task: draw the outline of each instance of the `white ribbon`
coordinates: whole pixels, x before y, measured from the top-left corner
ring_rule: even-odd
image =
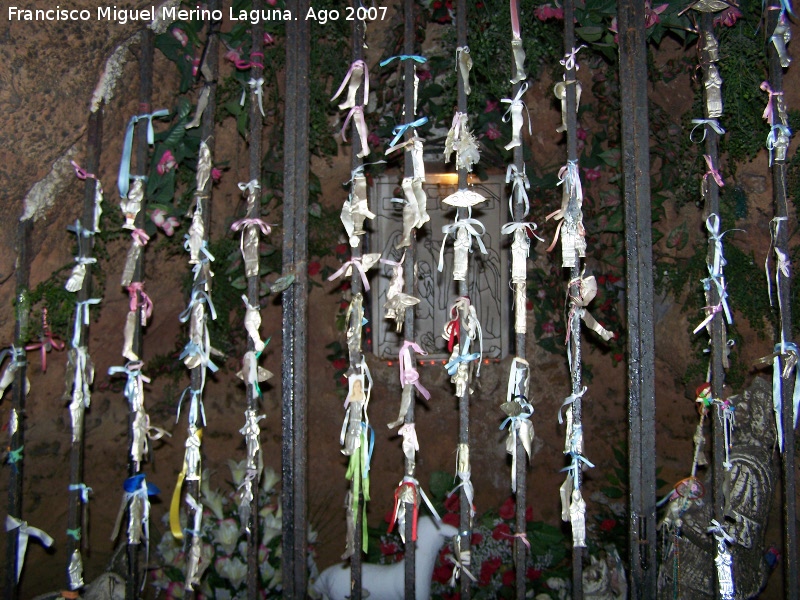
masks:
[[[524,210],[520,218],[525,218],[529,212],[529,201],[527,192],[530,188],[530,183],[527,177],[524,164],[521,172],[514,163],[508,165],[505,181],[512,186],[511,194],[509,198],[509,210],[512,218],[514,218],[514,210],[513,205],[519,201],[524,202]]]
[[[19,520],[7,514],[6,521],[6,531],[10,532],[18,528],[17,541],[16,570],[16,581],[19,582],[27,548],[29,537],[33,537],[38,540],[47,548],[51,547],[54,541],[49,535],[42,530],[28,525],[25,521]]]
[[[458,230],[463,228],[470,235],[470,252],[471,250],[471,240],[474,238],[477,242],[482,253],[489,254],[481,238],[485,231],[485,227],[479,220],[472,218],[468,218],[459,220],[457,216],[454,223],[442,227],[442,231],[445,236],[440,248],[440,254],[438,266],[438,271],[441,272],[444,266],[444,256],[445,242],[448,235],[452,235],[455,241]],[[480,227],[480,233],[475,227]]]

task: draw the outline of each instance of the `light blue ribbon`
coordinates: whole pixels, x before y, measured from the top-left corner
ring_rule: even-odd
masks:
[[[136,395],[137,390],[137,386],[141,385],[143,381],[150,382],[150,379],[141,373],[142,361],[128,362],[125,366],[120,366],[110,367],[108,371],[108,375],[123,374],[127,375],[127,379],[123,393],[128,400],[132,402]]]
[[[689,139],[694,143],[700,143],[705,140],[707,131],[705,127],[703,129],[703,137],[699,140],[694,140],[693,134],[696,129],[702,125],[708,126],[719,135],[724,135],[725,131],[719,124],[718,119],[692,119],[692,121],[695,125],[690,132]]]
[[[776,353],[773,359],[773,408],[775,416],[779,447],[780,451],[783,452],[782,391],[782,379],[788,379],[793,369],[795,372],[795,381],[792,401],[793,403],[793,427],[797,428],[798,414],[800,410],[800,372],[795,364],[789,369],[785,368],[781,371],[781,359],[788,355],[791,351],[800,357],[800,351],[795,343],[791,342],[784,342],[775,345],[774,351]]]
[[[208,244],[207,240],[203,240],[200,250],[200,252],[203,256],[199,259],[205,263],[209,261],[214,262],[215,258],[208,249]],[[187,233],[184,236],[184,248],[186,251],[190,251],[190,237]]]
[[[81,330],[81,325],[88,325],[90,321],[90,305],[96,305],[101,302],[101,298],[94,298],[81,301],[76,301],[76,316],[74,324],[74,329],[72,343],[73,347],[77,348],[79,346]]]
[[[572,477],[574,483],[575,489],[580,489],[579,481],[580,483],[579,475],[581,467],[581,462],[590,468],[594,468],[595,465],[590,462],[587,458],[580,454],[571,451],[569,454],[571,458],[571,465],[561,469],[560,472],[568,472]]]
[[[201,346],[190,340],[186,345],[179,356],[179,361],[189,356],[199,356],[201,360],[201,364],[216,374],[219,368],[210,358],[209,353],[205,352]]]
[[[420,64],[423,64],[427,62],[427,58],[419,55],[407,55],[403,54],[401,55],[395,55],[383,60],[379,64],[380,67],[383,67],[389,64],[395,60],[403,61],[408,60],[412,60]]]
[[[791,0],[780,0],[780,4],[781,8],[779,18],[780,18],[786,13],[790,14],[792,17],[796,17],[792,10]],[[766,0],[762,0],[762,12],[767,8],[766,4]]]
[[[81,238],[88,238],[94,235],[95,231],[85,229],[81,224],[80,220],[78,218],[73,225],[67,225],[66,229],[76,234],[79,244]]]
[[[182,323],[186,323],[191,317],[192,309],[197,302],[204,302],[208,305],[212,320],[216,320],[216,312],[212,301],[208,293],[201,289],[195,288],[192,291],[189,303],[184,311],[179,316],[179,321]]]
[[[11,360],[11,364],[9,366],[15,369],[27,364],[26,355],[26,350],[22,347],[18,348],[12,345],[10,347],[0,351],[0,364],[1,366],[6,356],[10,356]]]
[[[202,390],[198,389],[193,389],[190,387],[186,387],[180,397],[177,411],[176,424],[178,421],[180,416],[181,406],[187,392],[191,394],[191,399],[189,413],[189,422],[192,426],[197,423],[197,417],[202,415],[202,423],[204,427],[206,423],[206,419],[202,397]]]
[[[428,117],[422,117],[412,122],[395,126],[392,132],[394,137],[389,144],[389,148],[394,147],[400,140],[409,128],[415,128],[420,127],[428,122]]]
[[[15,465],[23,460],[23,452],[24,446],[20,446],[14,450],[10,450],[7,456],[7,462],[12,465]]]
[[[729,325],[733,322],[731,313],[727,301],[728,295],[726,291],[726,287],[724,277],[721,275],[715,275],[711,274],[709,277],[702,280],[703,286],[705,291],[710,291],[712,281],[717,289],[719,300],[725,315],[726,320]]]
[[[147,136],[147,141],[149,145],[154,145],[154,131],[152,121],[153,118],[169,116],[170,111],[166,109],[162,109],[154,112],[133,116],[129,121],[126,130],[123,143],[123,148],[118,179],[118,189],[121,198],[126,198],[129,190],[130,178],[130,165],[132,150],[134,127],[139,120],[145,119],[148,121]]]
[[[70,492],[71,491],[80,491],[80,496],[81,500],[84,504],[89,502],[89,493],[93,491],[91,487],[86,486],[83,482],[79,484],[70,484],[68,488]]]
[[[445,368],[450,376],[452,376],[456,373],[459,363],[467,363],[476,360],[480,359],[481,355],[478,351],[474,353],[466,353],[460,354],[449,361],[445,366]]]

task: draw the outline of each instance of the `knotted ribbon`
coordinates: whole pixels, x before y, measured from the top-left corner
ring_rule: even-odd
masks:
[[[368,155],[370,151],[368,144],[367,126],[364,115],[364,106],[360,105],[356,105],[350,109],[343,123],[341,131],[342,141],[347,142],[346,130],[351,119],[353,119],[356,127],[356,130],[360,140],[361,149],[357,155],[358,157],[362,158]]]
[[[700,119],[692,119],[691,122],[695,124],[690,132],[689,139],[694,143],[700,143],[705,140],[707,132],[705,126],[709,127],[719,135],[724,135],[725,131],[719,124],[718,119],[707,119],[704,118]],[[699,140],[694,139],[693,135],[695,130],[700,126],[704,126],[703,131],[703,137]]]
[[[176,424],[179,420],[182,403],[187,392],[189,392],[191,397],[188,420],[190,425],[193,425],[197,423],[198,416],[202,416],[202,425],[205,426],[206,420],[202,396],[202,389],[193,389],[190,387],[186,387],[179,398],[176,420]]]
[[[26,553],[29,537],[33,537],[38,540],[47,548],[51,547],[54,541],[47,533],[40,529],[35,527],[29,526],[26,521],[17,519],[10,515],[7,515],[5,524],[7,533],[18,529],[17,538],[16,575],[15,581],[19,582],[20,577]]]
[[[501,234],[508,235],[513,235],[515,231],[521,229],[526,230],[526,234],[534,237],[541,242],[546,241],[535,233],[538,227],[536,223],[530,222],[510,222],[505,224],[501,228]]]
[[[90,321],[90,306],[99,304],[102,300],[99,298],[93,298],[76,302],[76,316],[74,324],[74,329],[72,341],[73,347],[78,347],[80,343],[81,328],[88,325]]]
[[[563,417],[562,410],[566,407],[568,407],[573,404],[576,400],[581,399],[588,390],[587,386],[583,386],[583,388],[578,392],[572,394],[565,399],[560,406],[558,412],[558,423],[563,425]]]
[[[216,312],[213,303],[209,294],[201,289],[196,288],[191,291],[190,300],[186,308],[179,316],[179,321],[182,323],[186,323],[191,317],[193,307],[198,303],[205,303],[209,308],[212,320],[216,320]]]
[[[704,154],[704,158],[708,168],[708,171],[704,175],[702,180],[707,181],[708,177],[711,176],[719,187],[724,187],[724,182],[720,173],[713,165],[712,159],[710,155]]]
[[[448,235],[452,235],[454,241],[457,237],[457,233],[459,229],[465,229],[470,237],[470,252],[471,250],[471,241],[474,237],[478,244],[482,254],[489,254],[481,238],[485,231],[485,226],[478,220],[474,218],[459,219],[456,215],[456,220],[451,224],[446,225],[441,228],[446,240]],[[444,258],[445,240],[443,240],[440,249],[440,255],[438,265],[438,271],[442,272],[444,265]],[[480,228],[480,232],[476,228]]]
[[[144,292],[144,282],[132,282],[127,288],[129,295],[129,310],[132,312],[138,311],[141,306],[142,310],[141,316],[142,320],[142,325],[145,325],[152,315],[153,309],[153,303],[149,296]]]
[[[356,89],[348,90],[348,100],[352,94],[354,99],[358,87],[361,83],[360,79],[353,77],[354,70],[359,69],[363,70],[364,92],[364,102],[368,102],[369,96],[369,68],[364,60],[358,59],[351,64],[340,86],[336,92],[331,98],[331,102],[341,95],[348,83]],[[340,105],[340,109],[348,108],[346,105]]]
[[[402,448],[404,455],[409,461],[414,462],[415,458],[415,453],[419,451],[420,448],[414,422],[404,423],[398,430],[397,434],[403,436]]]
[[[770,125],[774,125],[775,111],[773,101],[774,97],[779,96],[783,96],[783,91],[777,92],[773,91],[768,81],[763,81],[760,86],[760,89],[768,93],[768,101],[766,106],[762,115],[762,119],[766,120]]]
[[[527,192],[530,188],[530,183],[527,177],[524,164],[521,171],[513,163],[508,165],[505,182],[512,185],[511,194],[509,198],[509,212],[514,219],[514,210],[513,205],[520,201],[524,204],[524,210],[520,218],[525,218],[529,212],[529,201]]]
[[[392,131],[393,137],[389,144],[390,149],[394,147],[398,143],[409,128],[416,128],[426,124],[428,121],[428,117],[422,117],[412,122],[395,126]]]
[[[130,403],[134,403],[139,393],[143,388],[143,383],[150,383],[151,379],[140,372],[143,365],[143,361],[132,361],[123,366],[113,366],[108,369],[108,375],[125,374],[127,378],[123,393]]]
[[[400,535],[405,544],[405,525],[406,513],[405,502],[413,503],[412,526],[412,541],[417,541],[417,524],[419,508],[419,496],[421,496],[437,524],[441,524],[441,519],[430,500],[421,487],[418,480],[411,476],[407,475],[403,478],[394,494],[395,499],[393,512],[388,531],[391,533],[395,523],[397,523]]]
[[[574,46],[569,53],[564,54],[564,58],[558,62],[564,67],[566,71],[570,71],[574,69],[576,72],[580,68],[577,62],[576,57],[577,53],[582,49],[588,47],[582,44],[576,48]]]
[[[594,468],[595,465],[590,462],[586,457],[581,454],[574,452],[570,452],[571,461],[570,465],[560,470],[562,472],[567,472],[572,479],[575,489],[580,489],[580,479],[579,474],[582,467],[584,464],[589,468]]]
[[[250,91],[256,95],[261,115],[265,118],[265,113],[263,107],[263,89],[264,79],[262,77],[257,79],[251,78],[247,81],[247,84],[250,89]],[[244,105],[246,94],[246,90],[243,90],[240,102],[240,106]]]
[[[97,180],[97,177],[92,173],[90,173],[84,169],[80,167],[78,163],[74,161],[70,161],[70,163],[73,167],[76,177],[82,180],[93,179]]]
[[[148,124],[147,129],[147,141],[148,145],[154,145],[154,132],[152,120],[155,118],[165,117],[169,115],[170,111],[166,109],[161,109],[153,112],[134,116],[129,120],[124,137],[122,155],[118,179],[118,189],[121,198],[127,198],[130,182],[130,165],[134,130],[134,126],[141,120],[146,119]]]
[[[343,275],[346,275],[349,270],[353,267],[359,272],[365,291],[369,291],[370,289],[369,282],[366,275],[367,268],[365,268],[362,261],[362,257],[352,257],[351,259],[343,263],[342,267],[327,278],[328,281],[332,281]]]
[[[381,61],[379,64],[380,67],[383,67],[389,64],[395,60],[403,61],[408,60],[412,60],[417,63],[422,64],[426,63],[428,58],[418,55],[409,55],[403,54],[401,55],[395,55]]]
[[[131,236],[134,243],[142,247],[146,245],[150,240],[150,236],[146,233],[144,229],[138,228],[134,228],[131,232]]]
[[[261,186],[258,179],[253,179],[248,182],[242,182],[238,183],[238,187],[243,193],[246,191],[248,192],[248,196],[254,196],[258,188],[259,190]]]
[[[428,354],[415,342],[409,340],[405,340],[399,351],[399,356],[400,382],[403,387],[410,384],[415,386],[419,393],[428,401],[431,397],[430,393],[419,381],[420,377],[416,367],[416,362],[411,355],[411,350],[419,354],[424,355]]]
[[[509,427],[508,438],[506,445],[507,453],[512,455],[511,478],[512,491],[516,492],[517,486],[517,438],[521,441],[530,462],[532,450],[533,427],[529,419],[533,413],[533,408],[527,401],[519,402],[521,412],[517,415],[507,417],[500,425],[499,430]]]

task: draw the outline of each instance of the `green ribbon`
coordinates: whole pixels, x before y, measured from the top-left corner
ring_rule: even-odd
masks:
[[[23,450],[24,446],[20,446],[19,448],[9,451],[7,462],[12,465],[22,461],[23,457]]]
[[[370,500],[369,462],[369,446],[367,436],[367,427],[362,427],[360,438],[361,443],[359,449],[351,455],[346,474],[346,479],[352,481],[353,489],[353,514],[358,518],[358,511],[359,497],[363,492],[363,497],[364,501],[362,509],[362,550],[366,553],[368,546],[368,528],[365,526],[367,522],[367,504]]]
[[[66,531],[67,535],[72,538],[76,541],[80,541],[81,537],[81,528],[80,527],[73,529],[69,529],[69,527]]]

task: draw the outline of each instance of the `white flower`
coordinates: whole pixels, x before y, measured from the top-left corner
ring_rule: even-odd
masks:
[[[247,577],[247,565],[237,557],[231,558],[222,558],[217,561],[216,566],[217,572],[223,577],[227,579],[231,582],[231,587],[236,591]],[[221,597],[218,594],[217,598]]]
[[[273,538],[281,535],[282,531],[282,517],[271,512],[264,517],[262,525],[263,531],[263,536],[261,541],[261,545],[267,546]]]
[[[234,485],[237,489],[241,484],[246,474],[247,468],[247,460],[245,459],[239,462],[229,459],[227,463],[232,475]]]
[[[214,543],[221,546],[226,555],[231,555],[241,535],[241,531],[237,522],[233,519],[225,519],[220,521],[218,526],[214,534]]]
[[[267,493],[272,491],[277,483],[280,482],[280,476],[276,473],[274,469],[268,467],[264,469],[262,476],[262,491],[267,492]]]

